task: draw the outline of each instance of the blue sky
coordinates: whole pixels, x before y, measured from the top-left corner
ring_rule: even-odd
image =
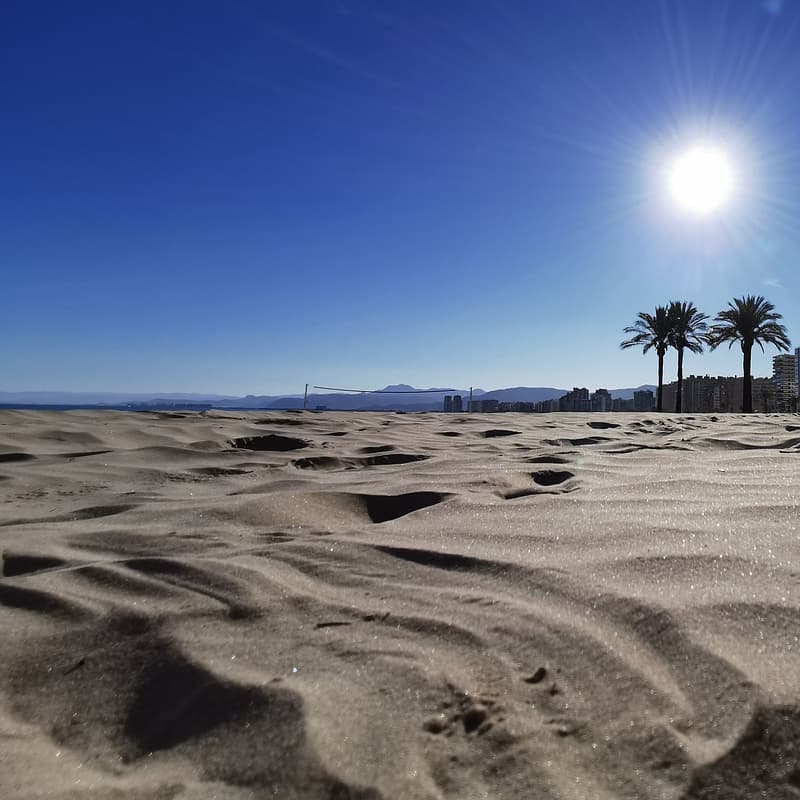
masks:
[[[711,316],[742,293],[764,294],[777,305],[793,339],[800,343],[800,1],[660,2],[645,0],[497,0],[437,2],[359,0],[246,2],[12,2],[3,3],[0,31],[0,184],[0,265],[3,274],[0,390],[202,391],[238,394],[301,391],[305,383],[373,389],[399,380],[419,386],[627,386],[656,381],[656,358],[618,349],[623,327],[658,303],[687,298]],[[668,200],[664,170],[677,153],[700,138],[726,150],[738,179],[732,205],[712,219],[687,218]],[[741,374],[741,353],[724,351],[686,359],[685,373]],[[755,351],[754,373],[770,374],[772,353]],[[665,378],[676,374],[671,353]]]

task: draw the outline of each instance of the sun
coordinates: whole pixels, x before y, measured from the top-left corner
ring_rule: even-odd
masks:
[[[697,217],[707,217],[715,214],[724,208],[731,199],[734,189],[734,174],[728,155],[721,149],[709,144],[696,144],[677,157],[669,167],[667,177],[669,190],[672,198],[679,209]]]

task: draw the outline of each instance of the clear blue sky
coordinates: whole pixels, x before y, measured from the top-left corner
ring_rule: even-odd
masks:
[[[38,2],[10,0],[0,10],[0,264],[2,283],[0,390],[204,391],[236,394],[301,391],[304,383],[371,388],[402,381],[419,386],[627,386],[656,381],[656,358],[618,349],[624,326],[659,303],[686,298],[713,316],[735,295],[763,293],[777,305],[794,341],[800,336],[800,2],[772,0],[657,2],[653,0],[493,0],[437,2],[352,0]],[[700,136],[726,149],[737,173],[738,189],[732,207],[710,221],[685,217],[667,199],[663,170],[673,155]],[[687,358],[686,373],[741,374],[741,355],[737,350]],[[770,374],[772,357],[756,351],[754,373]],[[669,356],[666,378],[675,375],[674,353]]]

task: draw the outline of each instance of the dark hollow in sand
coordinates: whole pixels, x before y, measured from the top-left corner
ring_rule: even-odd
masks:
[[[294,460],[291,464],[299,469],[330,470],[340,469],[344,467],[343,462],[339,458],[331,456],[313,456]]]
[[[564,482],[569,479],[574,477],[574,473],[566,470],[542,470],[530,474],[536,484],[544,486],[553,486]]]
[[[224,723],[247,718],[261,712],[279,697],[274,691],[272,697],[253,688],[222,682],[204,670],[183,659],[167,647],[163,660],[141,676],[125,724],[124,733],[133,745],[132,752],[126,754],[129,761],[150,752],[171,748],[184,741],[198,737]]]
[[[426,460],[429,456],[418,454],[392,453],[386,453],[362,458],[360,462],[366,466],[391,465],[395,465],[415,462],[417,461]]]
[[[251,473],[252,470],[241,469],[237,468],[211,467],[201,467],[192,469],[190,471],[197,474],[212,477],[220,477],[247,474]]]
[[[426,491],[420,491],[396,495],[362,495],[366,505],[367,512],[372,522],[379,523],[399,518],[420,509],[432,506],[441,502],[449,496],[444,493]]]
[[[286,452],[304,448],[308,446],[308,442],[300,439],[274,434],[260,436],[242,437],[231,440],[231,444],[235,448],[262,451],[271,451]]]
[[[565,464],[570,463],[569,459],[562,456],[554,455],[545,455],[541,456],[533,457],[525,460],[529,463],[540,464]]]
[[[476,570],[485,564],[481,559],[461,554],[427,549],[403,547],[397,547],[386,545],[376,545],[375,549],[388,555],[425,566],[448,570]]]
[[[21,452],[14,452],[10,453],[0,453],[0,463],[17,462],[32,460],[36,457],[32,454]]]
[[[61,566],[65,563],[62,559],[46,556],[41,556],[23,553],[3,553],[3,577],[9,577],[27,574],[31,574],[39,571]]]

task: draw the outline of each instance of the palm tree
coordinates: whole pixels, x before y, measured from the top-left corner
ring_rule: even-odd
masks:
[[[663,360],[669,346],[669,338],[672,328],[667,307],[658,305],[655,310],[655,315],[640,311],[634,324],[623,329],[625,334],[632,334],[631,338],[623,341],[619,346],[623,349],[641,346],[644,354],[651,349],[655,349],[658,359],[657,411],[662,412],[663,376]]]
[[[668,311],[671,326],[668,344],[677,350],[678,357],[677,385],[676,398],[676,413],[680,413],[682,409],[683,358],[685,349],[697,354],[702,353],[708,330],[706,322],[709,318],[706,314],[700,313],[692,302],[678,301],[671,301]]]
[[[743,411],[750,414],[753,409],[752,400],[751,356],[753,344],[757,343],[763,352],[765,343],[774,345],[780,350],[790,350],[790,343],[786,329],[779,321],[783,316],[774,311],[774,305],[761,296],[748,295],[742,298],[734,298],[733,302],[728,302],[728,308],[718,313],[708,337],[708,342],[712,350],[727,341],[730,348],[735,341],[739,341],[743,354]]]

